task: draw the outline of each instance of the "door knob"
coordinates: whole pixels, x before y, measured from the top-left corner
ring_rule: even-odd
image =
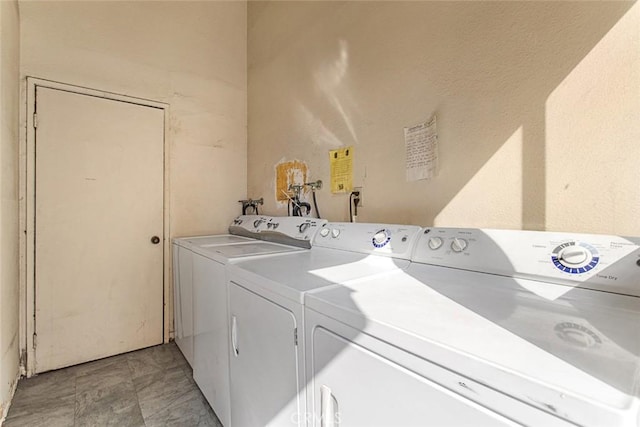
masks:
[[[151,243],[154,244],[158,244],[160,242],[160,238],[157,236],[153,236],[151,239]]]

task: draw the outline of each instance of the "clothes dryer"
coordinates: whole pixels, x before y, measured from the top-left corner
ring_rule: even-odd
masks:
[[[410,254],[420,232],[417,226],[378,224],[329,223],[319,230],[309,251],[292,253],[281,256],[238,261],[229,266],[229,325],[231,329],[230,367],[231,383],[231,422],[234,427],[277,425],[307,425],[306,411],[304,359],[304,294],[320,289],[333,286],[344,281],[401,269],[408,267]]]
[[[639,425],[640,347],[640,240],[635,238],[543,232],[426,228],[416,247],[409,269],[349,282],[306,296],[307,376],[309,380],[309,406],[313,425],[330,425],[337,420],[342,425],[417,425],[426,419],[437,425],[536,425],[635,426]]]

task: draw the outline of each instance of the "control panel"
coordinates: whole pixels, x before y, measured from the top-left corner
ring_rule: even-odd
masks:
[[[321,219],[294,216],[276,217],[259,215],[242,215],[235,218],[229,226],[229,234],[245,236],[272,242],[286,244],[310,249],[312,240],[315,234],[328,221]]]
[[[272,218],[268,216],[258,215],[240,215],[233,220],[228,229],[230,234],[238,235],[255,238],[260,238],[259,235],[260,231],[264,228],[265,224],[271,220]]]
[[[423,229],[411,258],[413,262],[424,263],[468,270],[558,283],[619,293],[640,296],[640,238],[614,236],[530,231],[448,228],[433,227]]]
[[[302,247],[310,248],[313,237],[328,220],[314,218],[294,216],[287,216],[285,217],[272,217],[261,225],[260,236],[261,239],[278,243],[290,244]]]
[[[313,243],[314,246],[345,250],[355,252],[389,256],[397,258],[409,259],[413,248],[420,234],[421,228],[417,226],[367,223],[327,223],[317,233]]]

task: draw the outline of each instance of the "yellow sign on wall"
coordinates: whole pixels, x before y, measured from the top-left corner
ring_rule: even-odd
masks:
[[[329,151],[330,161],[331,187],[331,193],[345,193],[350,192],[353,188],[353,146]]]
[[[287,201],[292,195],[289,189],[289,185],[296,184],[301,185],[307,182],[308,167],[306,163],[302,161],[295,160],[291,161],[276,164],[276,201]]]

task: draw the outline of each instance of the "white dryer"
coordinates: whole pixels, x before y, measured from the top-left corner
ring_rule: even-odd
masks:
[[[309,404],[313,425],[381,426],[386,425],[535,425],[638,426],[640,418],[640,239],[606,236],[540,232],[434,228],[423,231],[408,269],[346,283],[342,286],[307,295],[305,316],[308,356]]]
[[[309,251],[287,254],[282,256],[238,261],[229,267],[229,308],[231,335],[230,375],[231,379],[231,422],[234,427],[280,425],[307,425],[306,411],[304,359],[304,318],[303,303],[305,294],[348,280],[406,268],[409,264],[409,257],[420,231],[420,227],[378,224],[328,223],[318,232]]]
[[[192,363],[194,379],[218,417],[224,425],[229,425],[230,402],[229,391],[229,340],[227,318],[227,289],[226,266],[241,259],[279,255],[291,252],[303,251],[309,247],[314,232],[326,221],[315,219],[287,217],[281,218],[244,216],[235,219],[230,228],[230,232],[261,238],[261,229],[273,230],[275,223],[277,232],[269,233],[270,239],[286,241],[288,245],[233,235],[207,236],[177,239],[179,264],[177,272],[180,277],[178,290],[183,321],[191,319],[193,327],[193,352]],[[186,290],[192,290],[191,306],[185,300]]]

